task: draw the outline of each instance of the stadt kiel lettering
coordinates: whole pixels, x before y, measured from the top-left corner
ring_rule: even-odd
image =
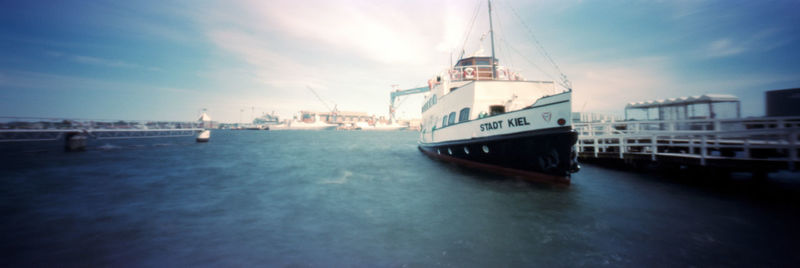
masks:
[[[499,121],[495,121],[487,123],[481,124],[480,126],[481,132],[486,131],[498,129],[502,129],[503,127],[503,121],[501,120],[497,120]],[[527,121],[526,117],[516,117],[518,118],[513,118],[509,119],[506,121],[507,125],[507,127],[515,127],[527,125],[531,124]]]

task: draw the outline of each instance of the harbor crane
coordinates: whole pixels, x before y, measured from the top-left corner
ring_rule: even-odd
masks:
[[[308,85],[306,86],[317,98],[326,108],[331,114],[332,118],[331,120],[334,122],[336,121],[336,118],[338,111],[336,103],[334,103],[334,107],[332,110],[330,107],[318,94],[311,86]]]
[[[403,90],[399,89],[399,85],[392,85],[392,89],[393,89],[390,93],[390,104],[389,108],[390,116],[390,122],[394,121],[396,108],[400,105],[396,103],[397,98],[401,96],[415,94],[422,93],[430,91],[430,87],[421,87]]]

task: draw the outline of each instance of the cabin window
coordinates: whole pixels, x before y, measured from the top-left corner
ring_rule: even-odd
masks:
[[[501,105],[493,105],[491,106],[490,107],[490,116],[495,116],[493,115],[501,114],[505,113],[505,106]]]
[[[467,107],[460,110],[459,115],[458,121],[461,122],[467,121],[469,120],[469,116],[470,108]]]
[[[451,112],[449,115],[448,120],[448,125],[450,125],[454,124],[456,119],[456,115],[455,112]]]
[[[476,65],[490,65],[489,60],[478,60]]]
[[[429,109],[434,105],[436,104],[436,95],[434,95],[430,98],[429,98],[423,106],[421,111],[423,112],[423,113]]]
[[[448,116],[445,115],[443,118],[442,123],[442,127],[446,127],[447,126]]]

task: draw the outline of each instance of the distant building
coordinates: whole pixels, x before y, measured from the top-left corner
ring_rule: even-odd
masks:
[[[307,122],[312,122],[316,120],[315,117],[324,122],[334,124],[346,124],[360,122],[370,122],[374,120],[374,117],[369,115],[364,112],[338,111],[328,112],[300,111],[300,120]]]
[[[789,89],[766,91],[766,117],[781,116],[800,116],[800,88],[793,88]]]
[[[371,121],[373,117],[364,112],[340,111],[333,112],[323,112],[317,113],[322,121],[329,123],[342,123],[346,124],[349,123],[362,122],[366,122]]]

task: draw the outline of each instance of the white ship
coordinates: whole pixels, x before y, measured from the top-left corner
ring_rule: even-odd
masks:
[[[295,118],[295,119],[284,121],[283,123],[275,125],[270,125],[268,130],[332,130],[337,128],[339,124],[333,124],[327,123],[321,120],[318,115],[314,114],[312,118],[311,113],[306,112],[302,112],[299,120]]]
[[[455,65],[429,80],[427,90],[423,88],[406,90],[413,93],[425,91],[425,101],[422,107],[422,121],[418,146],[419,150],[432,157],[468,166],[539,180],[569,183],[570,175],[579,169],[573,148],[578,136],[571,126],[571,87],[558,91],[553,81],[527,81],[519,75],[499,65],[499,60],[494,57],[494,33],[490,30],[492,41],[492,56],[476,55],[458,60]],[[491,28],[491,3],[489,3],[489,19]],[[397,91],[391,97],[404,93]]]
[[[355,125],[361,130],[374,131],[388,131],[403,130],[408,129],[408,126],[406,125],[399,124],[395,122],[391,123],[383,123],[379,122],[374,124],[370,124],[366,122],[360,122]]]

